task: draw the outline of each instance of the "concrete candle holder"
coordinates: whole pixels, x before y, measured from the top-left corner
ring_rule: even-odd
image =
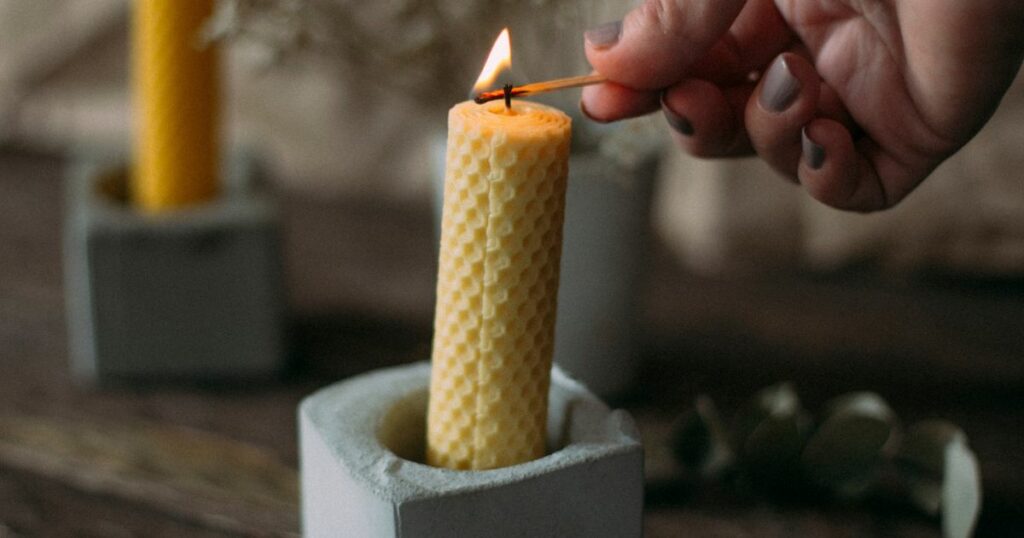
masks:
[[[643,477],[643,450],[632,418],[622,410],[612,411],[586,389],[557,369],[553,372],[548,419],[548,456],[519,465],[486,471],[459,471],[426,466],[423,461],[430,366],[425,362],[365,374],[325,388],[303,400],[299,411],[303,534],[312,537],[332,536],[387,537],[487,536],[496,538],[517,536],[600,537],[638,537],[642,535]]]
[[[261,186],[254,159],[239,154],[231,160],[223,176],[222,191],[217,200],[199,206],[156,215],[141,214],[125,204],[127,169],[115,159],[97,156],[75,160],[68,176],[64,245],[66,291],[72,371],[79,380],[89,383],[172,378],[232,379],[268,377],[281,369],[283,358],[282,326],[283,304],[276,204]]]

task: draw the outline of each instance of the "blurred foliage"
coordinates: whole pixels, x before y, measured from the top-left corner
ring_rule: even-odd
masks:
[[[930,516],[939,516],[945,538],[964,538],[971,535],[981,507],[981,480],[977,459],[968,446],[966,436],[956,425],[940,420],[921,421],[903,431],[896,416],[882,397],[869,391],[844,394],[827,403],[816,416],[804,409],[794,388],[787,382],[762,389],[726,423],[709,397],[699,395],[693,407],[680,418],[673,433],[672,448],[677,460],[687,471],[701,479],[744,484],[775,496],[814,496],[824,493],[844,501],[861,500],[876,494],[904,499]]]
[[[266,46],[270,59],[311,52],[332,59],[342,77],[377,86],[378,90],[398,92],[421,104],[449,103],[466,97],[496,36],[504,26],[512,29],[513,73],[519,83],[580,73],[590,70],[582,53],[582,31],[594,24],[618,18],[633,4],[628,0],[599,0],[591,3],[578,0],[388,0],[377,2],[354,0],[219,0],[217,12],[206,29],[209,38],[244,39]]]

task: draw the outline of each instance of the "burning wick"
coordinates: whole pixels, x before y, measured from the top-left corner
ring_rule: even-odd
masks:
[[[510,84],[505,85],[501,90],[496,90],[478,93],[474,98],[474,102],[482,104],[499,99],[505,99],[506,108],[511,108],[511,97],[520,97],[559,90],[579,87],[601,83],[607,80],[603,75],[597,74],[583,76],[571,77],[523,85],[514,87]]]

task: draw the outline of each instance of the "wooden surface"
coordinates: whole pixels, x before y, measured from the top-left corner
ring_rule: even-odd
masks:
[[[285,245],[291,314],[288,328],[292,352],[289,372],[280,382],[258,385],[155,385],[94,390],[74,386],[67,368],[60,251],[62,161],[48,156],[0,150],[0,536],[284,536],[298,534],[295,421],[296,405],[305,394],[348,375],[385,365],[421,360],[429,355],[434,269],[432,223],[426,204],[358,200],[322,200],[312,196],[284,195]],[[646,536],[882,536],[939,537],[937,522],[894,504],[844,505],[824,501],[787,503],[682,481],[664,445],[673,421],[697,393],[708,393],[729,411],[758,388],[781,379],[793,379],[810,407],[844,390],[873,389],[887,398],[904,421],[930,417],[950,418],[964,427],[982,464],[986,498],[978,536],[1024,536],[1024,286],[1020,281],[970,282],[938,277],[910,282],[885,281],[865,273],[823,276],[775,275],[739,282],[688,277],[655,245],[644,293],[643,380],[637,392],[617,403],[634,412],[646,441],[649,479],[645,520]]]

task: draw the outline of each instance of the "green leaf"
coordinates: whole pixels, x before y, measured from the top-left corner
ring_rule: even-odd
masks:
[[[896,428],[895,416],[884,400],[876,394],[868,392],[857,392],[837,398],[828,404],[821,424],[809,439],[801,457],[801,461],[806,475],[816,483],[843,497],[854,497],[865,493],[874,482],[885,455],[883,450],[894,436]]]
[[[907,484],[911,501],[927,514],[938,515],[942,502],[942,486],[945,467],[945,450],[948,445],[963,434],[955,425],[945,421],[929,420],[914,424],[907,432],[896,459],[899,468]]]
[[[793,479],[799,472],[799,456],[802,451],[810,426],[809,416],[801,407],[798,397],[790,384],[783,383],[768,387],[758,392],[738,416],[733,431],[733,437],[739,460],[751,478],[756,482],[776,489],[791,490],[798,489],[798,481]]]
[[[704,477],[713,477],[729,466],[733,460],[733,454],[722,421],[715,405],[709,397],[702,395],[696,399],[694,408],[682,417],[675,429],[672,442],[673,452],[679,462],[688,469]]]
[[[805,442],[809,421],[806,414],[799,414],[767,418],[758,425],[747,438],[743,448],[744,454],[747,462],[759,465],[789,465],[797,460]]]
[[[966,435],[956,426],[946,421],[932,420],[918,423],[909,429],[897,459],[901,471],[907,483],[911,500],[927,513],[934,515],[940,513],[944,538],[965,538],[971,536],[981,508],[981,477],[977,459],[968,446]]]
[[[764,388],[760,391],[741,409],[736,418],[733,429],[733,435],[734,445],[741,448],[745,446],[748,438],[766,420],[770,418],[779,419],[795,416],[801,412],[799,398],[790,383],[781,383]]]
[[[966,538],[972,535],[981,507],[982,496],[980,470],[976,457],[967,445],[965,435],[957,438],[945,448],[945,474],[942,487],[942,524],[944,538]]]

